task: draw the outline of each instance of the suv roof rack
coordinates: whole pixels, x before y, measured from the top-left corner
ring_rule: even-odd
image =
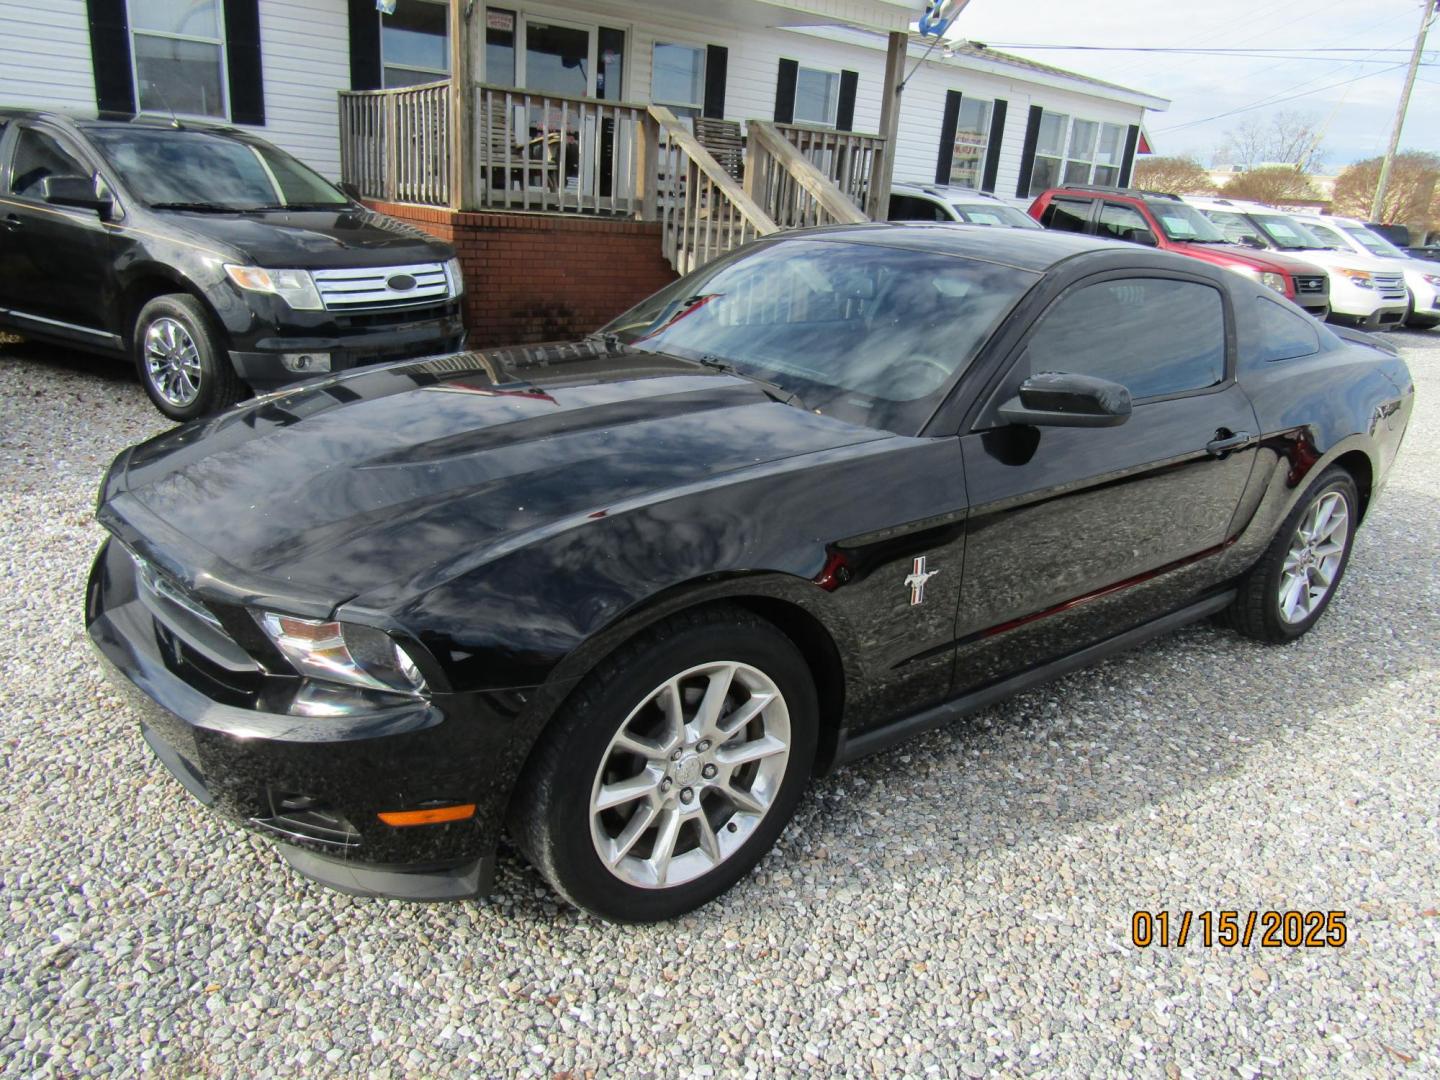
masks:
[[[1155,198],[1160,198],[1173,201],[1183,201],[1181,196],[1173,193],[1126,187],[1124,188],[1103,185],[1083,184],[1061,184],[1056,186],[1057,190],[1093,191],[1110,194],[1117,194]]]

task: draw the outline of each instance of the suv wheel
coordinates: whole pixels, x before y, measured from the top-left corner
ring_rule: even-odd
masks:
[[[815,691],[807,665],[793,643],[774,626],[739,608],[718,607],[680,615],[652,628],[600,666],[570,700],[548,730],[521,779],[511,817],[511,831],[522,851],[557,891],[577,906],[614,922],[649,922],[681,915],[720,895],[749,871],[775,842],[798,802],[814,761],[818,723]]]
[[[185,421],[222,409],[244,396],[244,388],[212,328],[209,317],[198,301],[184,293],[158,297],[146,304],[138,317],[134,335],[137,368],[143,385],[155,406],[170,419]]]

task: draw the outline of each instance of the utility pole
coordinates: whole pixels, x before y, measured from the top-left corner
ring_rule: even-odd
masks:
[[[1370,220],[1380,222],[1394,159],[1396,155],[1427,33],[1437,5],[1437,0],[1422,0],[1421,20],[1409,65],[1407,76],[1397,110],[1387,152],[1383,160],[1370,212]]]

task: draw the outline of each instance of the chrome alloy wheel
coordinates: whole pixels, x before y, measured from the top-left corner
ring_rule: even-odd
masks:
[[[200,393],[201,365],[198,347],[184,324],[173,318],[163,317],[155,320],[147,327],[144,340],[144,353],[147,375],[154,389],[172,406],[185,409],[196,401]]]
[[[790,718],[784,698],[774,681],[759,669],[739,662],[711,662],[682,671],[655,689],[631,712],[609,743],[594,779],[590,801],[591,836],[598,856],[612,874],[634,887],[661,888],[679,885],[704,875],[734,854],[754,832],[773,804],[783,782],[791,746]]]
[[[1348,501],[1340,491],[1330,491],[1318,498],[1303,516],[1292,539],[1281,570],[1278,596],[1281,618],[1292,624],[1303,622],[1315,612],[1334,587],[1345,552],[1350,530]]]

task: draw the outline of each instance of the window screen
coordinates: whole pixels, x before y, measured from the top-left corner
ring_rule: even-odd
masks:
[[[1223,307],[1219,291],[1209,285],[1159,278],[1128,278],[1109,280],[1071,290],[1044,314],[1027,347],[1031,373],[1055,371],[1089,375],[1120,383],[1137,399],[1174,394],[1215,385],[1224,378],[1225,338]]]

